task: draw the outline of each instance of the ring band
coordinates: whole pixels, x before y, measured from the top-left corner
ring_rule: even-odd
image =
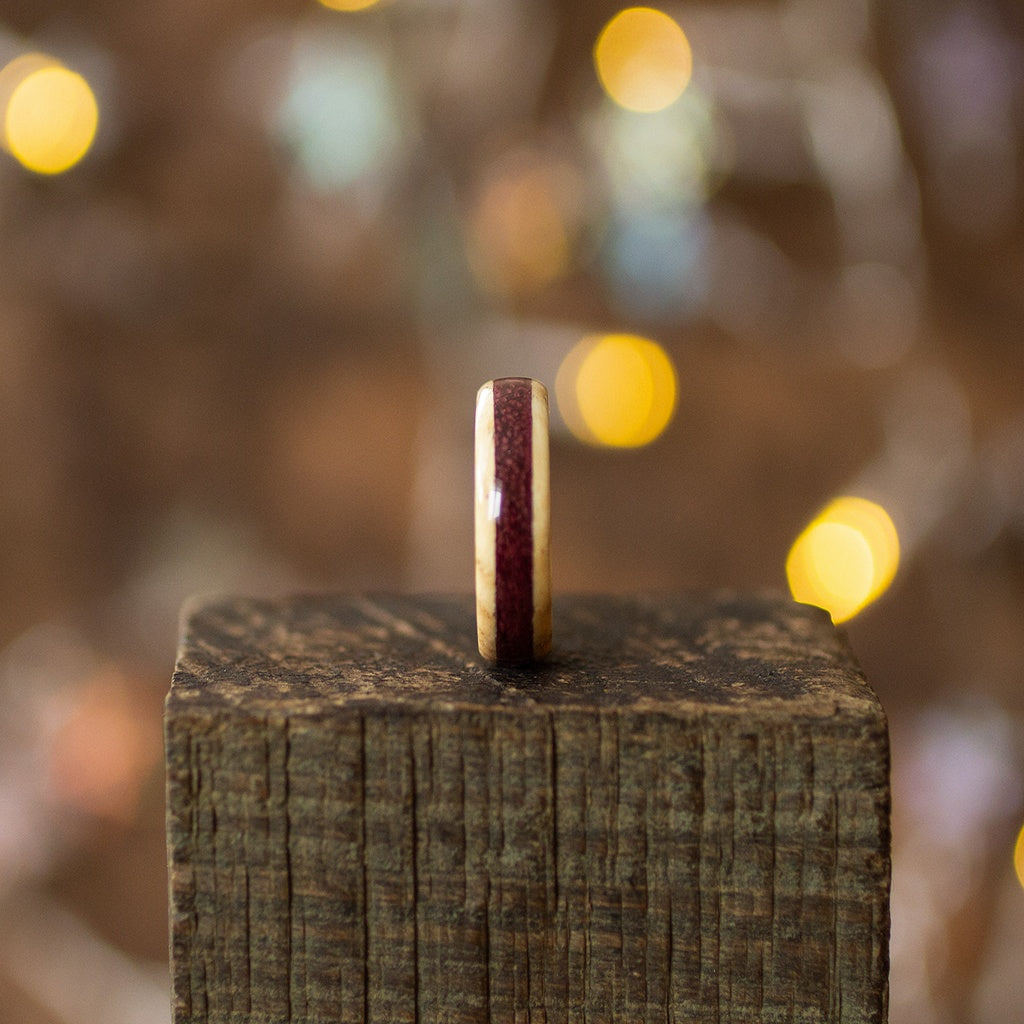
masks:
[[[475,433],[475,547],[478,650],[488,660],[505,663],[522,663],[544,657],[551,649],[550,512],[548,395],[543,383],[527,378],[500,378],[484,384],[477,393]]]

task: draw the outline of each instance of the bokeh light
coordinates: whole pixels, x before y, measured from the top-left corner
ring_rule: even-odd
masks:
[[[625,316],[669,323],[687,318],[699,308],[706,295],[708,284],[707,248],[708,222],[701,212],[669,207],[665,209],[625,210],[617,217],[610,219],[602,253],[601,265],[609,284],[609,297],[616,310]]]
[[[62,802],[87,814],[124,822],[132,820],[147,775],[159,758],[161,748],[159,728],[146,713],[147,709],[140,696],[141,688],[116,665],[102,666],[89,678],[54,701],[52,712],[57,726],[53,738],[48,767],[49,782],[54,796]]]
[[[614,102],[627,109],[639,112],[652,112],[660,110],[675,102],[685,90],[692,74],[692,54],[689,42],[681,27],[666,13],[647,7],[633,7],[622,10],[609,21],[600,34],[594,48],[594,58],[598,76],[606,92]]]
[[[346,12],[353,12],[365,10],[378,4],[381,0],[319,0],[321,5],[331,10]]]
[[[712,231],[707,202],[717,184],[724,164],[719,118],[709,97],[691,85],[679,100],[666,109],[640,117],[613,104],[604,105],[590,124],[593,144],[609,187],[609,212],[601,242],[599,265],[606,280],[609,300],[615,312],[625,319],[643,324],[674,324],[689,319],[707,299],[711,265],[708,249]]]
[[[491,169],[471,213],[467,231],[470,264],[476,278],[487,291],[501,295],[530,293],[559,278],[568,270],[571,250],[571,232],[563,199],[579,183],[569,167],[553,162],[549,163],[526,155],[520,155]]]
[[[1024,887],[1024,826],[1022,826],[1018,834],[1014,847],[1013,856],[1013,860],[1016,876],[1021,886]]]
[[[654,341],[630,334],[588,335],[574,347],[562,362],[556,378],[556,394],[561,414],[571,432],[581,441],[600,446],[630,448],[646,445],[658,437],[670,422],[675,408],[677,387],[675,369],[664,349]]]
[[[828,611],[836,623],[848,620],[881,595],[891,583],[899,563],[899,542],[896,529],[888,513],[879,505],[860,497],[844,496],[833,500],[806,528],[794,542],[786,561],[786,573],[793,598],[798,602],[816,605]]]
[[[616,206],[679,203],[695,205],[704,203],[729,172],[730,157],[721,113],[707,94],[691,85],[679,100],[666,109],[639,118],[618,106],[605,106],[591,122],[591,132],[597,157],[604,167]]]
[[[325,193],[348,188],[382,170],[401,146],[402,122],[388,61],[374,44],[346,35],[326,35],[300,40],[295,49],[286,90],[277,110],[274,125],[277,135],[292,155],[311,186]]]
[[[0,99],[4,99],[4,141],[6,147],[25,168],[41,174],[59,174],[74,166],[86,155],[95,137],[99,117],[98,106],[92,89],[82,76],[39,54],[27,54],[5,67]]]

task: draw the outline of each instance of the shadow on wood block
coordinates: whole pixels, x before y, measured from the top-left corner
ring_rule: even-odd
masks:
[[[889,853],[888,738],[883,710],[825,614],[772,596],[694,595],[669,598],[577,597],[555,604],[556,649],[549,661],[529,670],[495,669],[478,660],[472,598],[308,597],[276,601],[230,599],[192,605],[165,713],[174,1024],[190,1022],[651,1022],[885,1024],[887,1009]]]

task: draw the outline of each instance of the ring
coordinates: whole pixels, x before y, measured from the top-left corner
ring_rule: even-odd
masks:
[[[551,649],[550,504],[548,392],[542,383],[528,378],[512,377],[493,380],[483,385],[477,393],[475,428],[475,563],[478,648],[487,660],[505,663],[521,663],[545,657]]]

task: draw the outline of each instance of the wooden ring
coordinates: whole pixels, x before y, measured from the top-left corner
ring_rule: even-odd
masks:
[[[519,664],[544,657],[551,648],[550,510],[548,393],[544,385],[534,379],[513,377],[497,379],[482,385],[477,394],[475,429],[475,551],[477,634],[480,653],[491,661]]]

